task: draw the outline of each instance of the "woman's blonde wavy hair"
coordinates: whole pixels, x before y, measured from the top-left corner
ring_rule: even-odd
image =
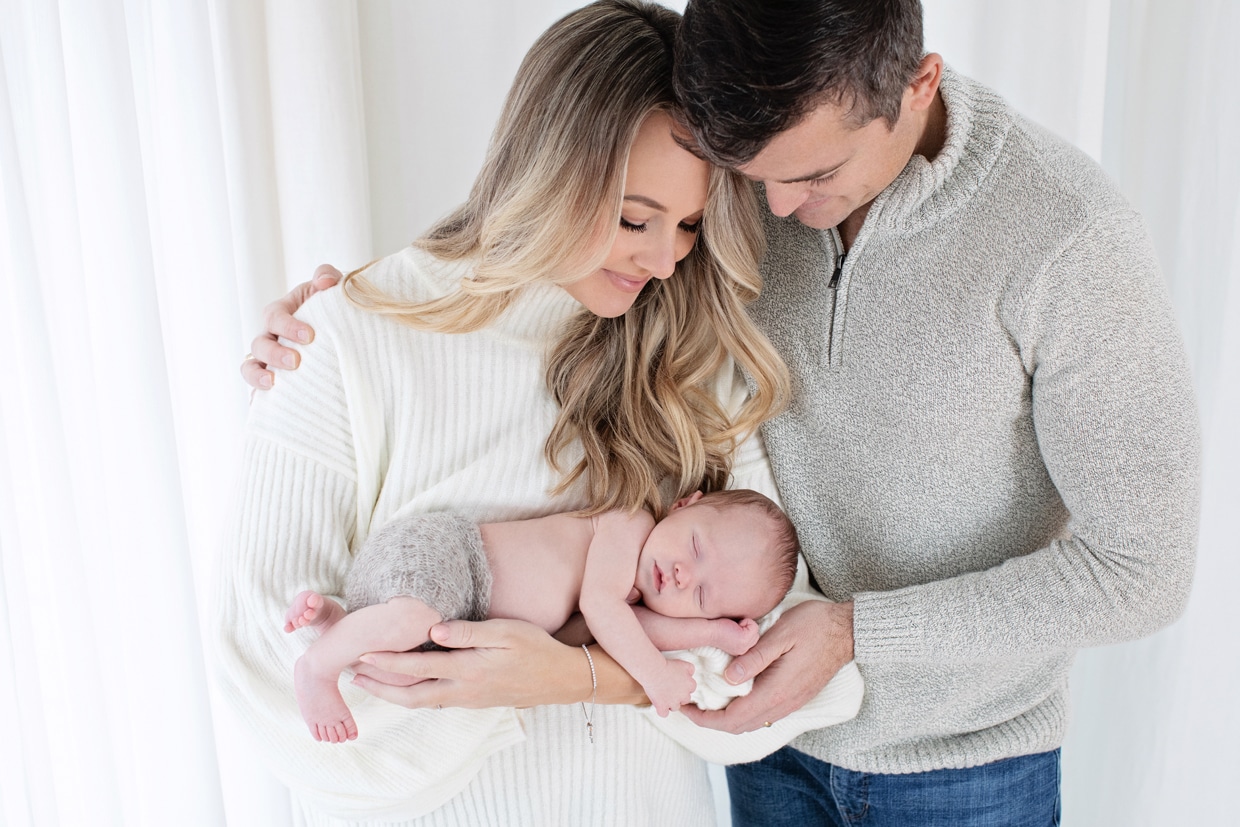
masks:
[[[697,243],[668,280],[650,282],[624,316],[603,319],[583,309],[566,327],[549,354],[546,382],[561,411],[544,447],[548,461],[562,477],[553,494],[584,480],[590,512],[647,507],[661,517],[666,504],[699,488],[710,491],[726,487],[736,445],[785,405],[790,381],[784,364],[744,311],[760,290],[758,266],[764,243],[753,186],[734,173],[713,168]],[[481,329],[500,316],[528,284],[572,282],[600,269],[618,230],[629,150],[643,121],[654,111],[675,112],[671,82],[673,42],[679,14],[638,0],[601,0],[565,16],[541,36],[526,55],[507,98],[485,161],[466,202],[414,243],[442,260],[473,262],[472,274],[455,293],[423,303],[399,302],[376,288],[357,271],[346,277],[343,288],[352,304],[425,330],[456,334]],[[739,412],[730,417],[717,398],[715,381],[729,354],[748,375],[755,390]]]

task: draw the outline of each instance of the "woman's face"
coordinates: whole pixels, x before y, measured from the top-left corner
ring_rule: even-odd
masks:
[[[665,113],[657,112],[649,116],[640,128],[630,152],[619,229],[602,268],[589,276],[565,285],[566,291],[597,316],[615,317],[626,313],[650,278],[664,279],[671,276],[677,263],[688,254],[696,240],[707,197],[709,166],[678,145],[672,136],[672,118]]]

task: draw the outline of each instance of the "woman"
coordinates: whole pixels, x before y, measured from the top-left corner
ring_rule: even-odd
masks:
[[[693,157],[672,136],[671,48],[679,16],[661,7],[623,0],[604,0],[564,17],[532,47],[514,81],[484,166],[466,204],[408,249],[370,265],[343,286],[310,300],[300,315],[318,334],[301,352],[302,365],[255,399],[248,431],[236,534],[222,566],[219,623],[222,695],[240,714],[280,778],[289,784],[306,823],[484,824],[713,824],[705,764],[652,727],[631,704],[642,700],[638,686],[595,646],[587,656],[524,623],[497,620],[482,625],[506,645],[473,651],[475,659],[500,659],[507,683],[440,680],[402,690],[413,712],[353,690],[345,693],[364,736],[347,744],[320,745],[307,736],[294,700],[291,667],[306,641],[280,631],[284,606],[302,588],[338,595],[352,553],[370,532],[398,513],[451,509],[476,519],[512,519],[572,508],[662,508],[700,486],[724,486],[738,442],[777,410],[788,390],[784,366],[744,313],[744,303],[756,296],[761,233],[750,185]],[[759,457],[757,478],[738,473],[736,482],[771,490]],[[737,378],[732,359],[752,377],[752,395]],[[593,712],[576,702],[590,700],[596,678],[599,704]],[[462,710],[497,703],[538,708]]]

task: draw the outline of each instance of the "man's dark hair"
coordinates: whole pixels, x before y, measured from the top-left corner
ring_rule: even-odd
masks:
[[[715,163],[736,167],[753,159],[777,134],[796,125],[821,103],[830,102],[846,108],[851,119],[860,125],[882,117],[891,129],[899,118],[902,98],[923,57],[921,0],[690,0],[678,34],[674,77],[676,93],[699,151]]]

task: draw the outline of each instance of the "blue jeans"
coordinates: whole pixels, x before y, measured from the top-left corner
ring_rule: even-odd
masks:
[[[968,769],[948,769],[910,774],[874,774],[850,771],[818,760],[791,748],[784,748],[757,762],[727,767],[733,827],[920,827],[1053,827],[1060,824],[1060,750],[1008,759]]]

